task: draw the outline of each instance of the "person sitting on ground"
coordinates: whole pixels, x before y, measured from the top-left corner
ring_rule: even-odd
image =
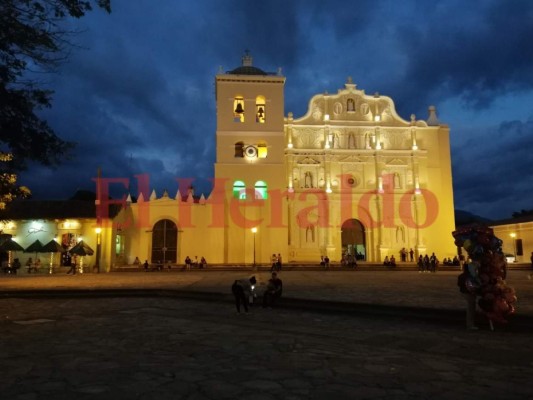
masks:
[[[248,312],[248,307],[249,299],[253,294],[254,286],[257,282],[255,276],[251,276],[253,277],[235,280],[231,288],[233,294],[235,298],[235,303],[237,311],[240,315],[240,307],[242,303],[244,309],[247,314]]]
[[[205,257],[202,256],[200,262],[200,268],[205,269],[203,268],[207,268],[207,262],[205,258]]]
[[[396,265],[396,261],[394,255],[392,255],[390,259],[390,261],[389,265],[393,267],[397,266]]]
[[[268,282],[267,287],[263,295],[263,308],[276,306],[275,305],[277,301],[281,296],[282,294],[283,285],[282,280],[278,277],[276,272],[272,272],[272,278]]]
[[[191,265],[192,261],[189,256],[186,256],[185,261],[185,267],[188,271],[189,270],[191,269]]]
[[[133,265],[140,265],[141,263],[138,257],[135,257],[135,259],[133,263]]]
[[[387,256],[385,256],[384,260],[383,265],[388,266],[390,265],[389,257]]]

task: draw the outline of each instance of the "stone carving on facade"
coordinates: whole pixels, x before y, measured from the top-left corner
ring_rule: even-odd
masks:
[[[354,155],[348,155],[350,156],[340,157],[337,160],[337,161],[343,163],[364,163],[365,161],[364,159]]]
[[[320,164],[320,161],[310,157],[307,156],[297,161],[297,164],[304,165],[309,165],[309,164],[313,165]]]
[[[364,102],[365,103],[361,103],[360,107],[359,105],[359,110],[361,114],[362,115],[364,116],[369,114],[370,110],[368,103]]]
[[[381,134],[381,139],[385,145],[385,149],[392,149],[397,150],[406,149],[410,149],[410,137],[409,132],[405,131],[383,131]]]
[[[336,102],[333,107],[333,113],[337,116],[341,115],[343,112],[343,107],[341,102]]]
[[[293,140],[295,144],[296,148],[302,148],[317,149],[321,148],[321,144],[323,139],[323,134],[321,129],[317,128],[305,128],[301,129],[297,129],[293,130]]]
[[[315,103],[313,106],[312,111],[312,115],[315,121],[319,121],[322,119],[323,113],[323,112],[321,108],[318,104]]]

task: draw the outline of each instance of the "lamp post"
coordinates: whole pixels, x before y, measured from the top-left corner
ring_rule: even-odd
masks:
[[[509,234],[513,240],[513,244],[514,258],[514,262],[516,263],[516,233],[513,232]]]
[[[253,227],[251,230],[251,231],[253,234],[253,269],[255,272],[256,268],[256,252],[255,239],[257,231],[257,227]]]
[[[96,251],[96,258],[95,263],[94,272],[99,273],[100,271],[100,263],[101,243],[101,234],[102,230],[101,227],[96,227],[98,228],[95,228],[97,242]]]

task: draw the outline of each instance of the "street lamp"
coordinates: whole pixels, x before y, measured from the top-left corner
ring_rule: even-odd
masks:
[[[516,238],[516,233],[513,232],[509,234],[513,240],[513,245],[514,257],[514,261],[516,264]]]
[[[250,229],[253,234],[253,270],[257,269],[256,268],[256,252],[255,248],[256,248],[255,244],[255,240],[256,234],[258,230],[257,227],[254,227]]]
[[[96,257],[94,270],[98,273],[100,272],[100,263],[101,243],[101,234],[102,230],[101,227],[100,227],[95,228],[95,229],[97,241],[96,252]]]

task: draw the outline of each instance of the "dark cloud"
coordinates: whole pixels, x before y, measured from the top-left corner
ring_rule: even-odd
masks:
[[[470,2],[451,0],[436,2],[413,0],[402,2],[364,0],[355,2],[306,0],[256,2],[204,0],[193,2],[162,0],[157,2],[114,0],[112,15],[97,11],[68,24],[81,32],[74,39],[80,47],[73,49],[70,59],[51,80],[50,85],[56,92],[54,107],[42,113],[61,137],[79,143],[72,157],[56,170],[34,167],[20,178],[41,198],[69,197],[77,188],[91,188],[98,166],[106,177],[128,177],[136,194],[135,175],[149,174],[151,186],[160,194],[165,187],[173,197],[177,188],[176,177],[194,177],[200,191],[207,192],[215,158],[215,128],[214,77],[221,65],[225,72],[239,66],[244,50],[250,49],[256,66],[273,73],[281,66],[286,79],[285,112],[291,111],[298,117],[306,113],[310,98],[317,93],[335,93],[349,76],[367,93],[379,92],[394,99],[400,116],[408,120],[411,113],[426,119],[428,104],[443,105],[452,115],[439,115],[445,122],[450,121],[456,205],[461,208],[487,216],[508,213],[513,209],[532,208],[513,196],[524,198],[532,179],[523,173],[532,162],[526,150],[531,147],[531,116],[515,110],[512,95],[520,92],[529,103],[533,94],[533,51],[529,42],[533,34],[533,3],[527,0]],[[481,109],[491,112],[491,123],[480,123]],[[520,179],[509,179],[520,171]]]
[[[499,127],[483,132],[483,134],[469,140],[464,144],[462,149],[452,148],[454,184],[456,203],[457,207],[481,214],[488,214],[497,218],[510,217],[513,211],[533,208],[533,201],[530,195],[533,184],[533,155],[530,150],[533,146],[533,118],[525,123],[518,121],[505,121]]]

